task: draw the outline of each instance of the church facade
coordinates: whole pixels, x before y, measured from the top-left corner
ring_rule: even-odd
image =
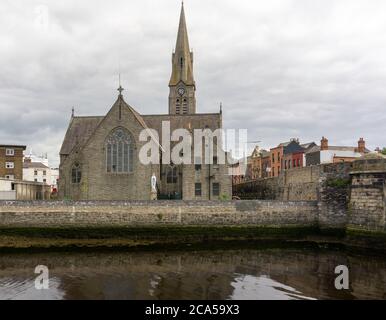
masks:
[[[163,163],[161,150],[159,163],[144,164],[139,158],[139,152],[146,143],[139,138],[143,129],[154,129],[162,142],[162,128],[164,123],[169,123],[171,132],[177,129],[184,129],[192,133],[196,129],[215,131],[222,128],[222,112],[201,114],[196,112],[195,84],[193,70],[193,54],[190,50],[184,10],[182,5],[175,52],[172,57],[172,73],[169,85],[169,114],[153,115],[141,115],[124,100],[121,87],[116,101],[106,115],[101,117],[97,116],[80,117],[72,115],[60,152],[60,166],[59,195],[62,199],[83,200],[152,200],[151,178],[155,175],[157,182],[157,199],[206,200],[231,199],[232,193],[231,177],[226,164],[218,162],[214,152],[211,163],[196,164],[192,158],[192,164]]]

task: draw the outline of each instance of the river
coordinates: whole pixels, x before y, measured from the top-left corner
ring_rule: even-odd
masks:
[[[300,249],[285,248],[271,249],[261,249],[241,248],[228,250],[204,250],[141,252],[120,251],[48,253],[14,253],[0,254],[0,299],[192,299],[228,299],[232,300],[251,299],[386,299],[386,257],[355,254],[340,250]],[[341,291],[335,289],[335,268],[339,265],[346,265],[349,269],[350,289]],[[35,288],[35,280],[38,275],[33,272],[38,265],[48,266],[48,289],[39,290]]]

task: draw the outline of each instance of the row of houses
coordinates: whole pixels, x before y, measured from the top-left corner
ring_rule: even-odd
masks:
[[[256,147],[249,158],[248,156],[246,171],[234,175],[233,180],[234,184],[242,183],[248,181],[265,178],[276,177],[280,175],[282,171],[294,168],[323,164],[343,162],[351,162],[371,151],[366,148],[366,143],[364,139],[360,138],[356,146],[338,146],[330,145],[327,137],[322,137],[319,145],[314,142],[300,143],[299,139],[292,139],[287,142],[281,143],[277,146],[268,150],[264,150]]]
[[[47,199],[48,195],[57,192],[57,187],[59,176],[59,170],[56,168],[50,168],[47,156],[36,156],[31,152],[25,156],[26,146],[20,145],[0,145],[0,146],[0,200],[24,200]]]

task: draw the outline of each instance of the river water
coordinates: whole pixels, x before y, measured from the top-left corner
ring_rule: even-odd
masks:
[[[386,299],[386,257],[363,256],[342,251],[336,251],[309,249],[290,249],[243,249],[200,251],[114,252],[72,253],[0,254],[0,299],[228,299],[235,300],[247,299]],[[334,270],[337,265],[346,265],[349,269],[350,290],[336,291],[334,284],[336,276]],[[48,289],[38,290],[35,286],[35,280],[38,275],[33,272],[38,265],[48,266]]]

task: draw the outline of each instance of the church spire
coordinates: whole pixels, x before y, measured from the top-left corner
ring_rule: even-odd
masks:
[[[175,86],[181,81],[186,85],[195,85],[193,73],[193,54],[190,50],[185,16],[184,3],[182,2],[178,33],[177,38],[175,51],[172,57],[172,73],[170,81],[169,86]]]

